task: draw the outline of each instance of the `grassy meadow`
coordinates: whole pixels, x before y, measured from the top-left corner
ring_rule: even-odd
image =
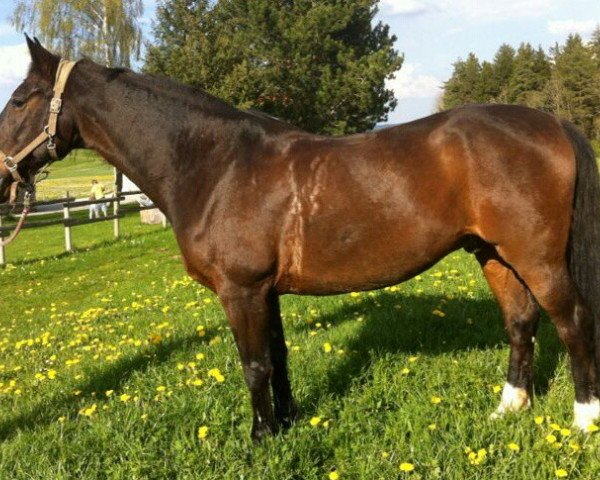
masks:
[[[536,369],[536,402],[532,410],[494,421],[488,419],[499,400],[507,365],[508,349],[498,310],[473,258],[459,251],[410,282],[380,291],[320,298],[287,296],[282,301],[293,385],[302,414],[295,427],[256,446],[250,439],[251,411],[237,353],[223,313],[214,295],[186,278],[171,231],[152,226],[141,226],[134,216],[123,221],[124,238],[110,242],[110,222],[74,229],[75,254],[61,255],[62,229],[27,230],[6,252],[10,264],[0,271],[0,479],[429,479],[592,479],[600,477],[600,435],[587,436],[571,431],[573,393],[568,365],[553,328],[546,319],[539,330]]]
[[[114,183],[114,168],[91,150],[75,150],[66,158],[53,164],[48,169],[51,175],[37,186],[37,199],[41,200],[64,197],[66,191],[78,198],[88,196],[91,186],[91,180],[96,179],[106,187],[110,192]]]

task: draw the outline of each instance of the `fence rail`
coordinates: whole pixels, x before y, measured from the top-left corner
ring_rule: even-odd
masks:
[[[117,192],[114,196],[96,200],[78,200],[67,193],[64,198],[36,202],[32,202],[31,208],[34,212],[37,207],[62,204],[63,217],[56,219],[28,221],[23,225],[22,229],[41,228],[56,225],[64,225],[65,247],[65,252],[73,252],[73,246],[71,228],[107,221],[113,221],[113,233],[115,238],[120,237],[120,219],[124,217],[125,213],[134,213],[159,208],[153,205],[142,205],[138,204],[122,206],[121,202],[127,197],[142,194],[139,190],[130,192]],[[113,214],[103,217],[84,219],[71,217],[72,209],[107,204],[113,204]],[[0,240],[8,236],[13,229],[14,225],[4,226],[0,215]],[[0,267],[6,263],[6,247],[0,246]],[[56,215],[57,211],[39,213],[35,215]],[[166,229],[167,223],[166,218],[163,214],[162,224]],[[17,204],[13,207],[22,208],[23,204]]]

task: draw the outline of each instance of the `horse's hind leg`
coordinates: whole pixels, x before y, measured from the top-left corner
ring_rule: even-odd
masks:
[[[507,379],[502,393],[501,402],[492,418],[500,416],[509,411],[517,411],[530,406],[533,393],[533,368],[534,340],[539,319],[539,309],[533,297],[528,289],[509,266],[505,264],[491,247],[484,247],[475,254],[481,265],[486,279],[500,306],[511,347]]]
[[[535,256],[515,262],[510,261],[542,307],[548,313],[557,329],[558,335],[566,347],[570,357],[575,390],[574,425],[584,430],[600,415],[600,404],[598,400],[596,367],[594,357],[594,336],[593,319],[576,290],[564,260],[553,263],[536,263]]]

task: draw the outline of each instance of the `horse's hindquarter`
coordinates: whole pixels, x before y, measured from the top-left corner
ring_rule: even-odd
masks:
[[[291,194],[289,209],[281,226],[277,288],[282,292],[323,294],[381,287],[403,280],[417,273],[441,258],[455,247],[461,235],[465,220],[464,200],[459,181],[451,175],[439,154],[427,139],[431,127],[393,130],[339,139],[328,139],[302,146],[302,153],[289,163],[288,178]]]

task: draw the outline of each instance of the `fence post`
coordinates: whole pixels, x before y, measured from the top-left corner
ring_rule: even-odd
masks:
[[[4,238],[2,233],[0,233],[0,266],[6,265],[5,264],[6,259],[5,256],[5,247],[1,244],[3,239]],[[0,227],[4,226],[3,225],[2,217],[0,214]]]
[[[116,199],[113,204],[113,212],[115,216],[113,223],[114,237],[117,238],[120,236],[120,228],[119,219],[118,214],[119,216],[120,203],[118,199],[119,197],[119,193],[117,190],[115,193],[115,197]]]
[[[70,201],[68,200],[63,207],[64,222],[65,234],[65,252],[72,252],[72,244],[71,227],[66,223],[70,217],[70,210],[69,205]],[[69,197],[69,193],[67,190],[65,197],[68,199]]]

